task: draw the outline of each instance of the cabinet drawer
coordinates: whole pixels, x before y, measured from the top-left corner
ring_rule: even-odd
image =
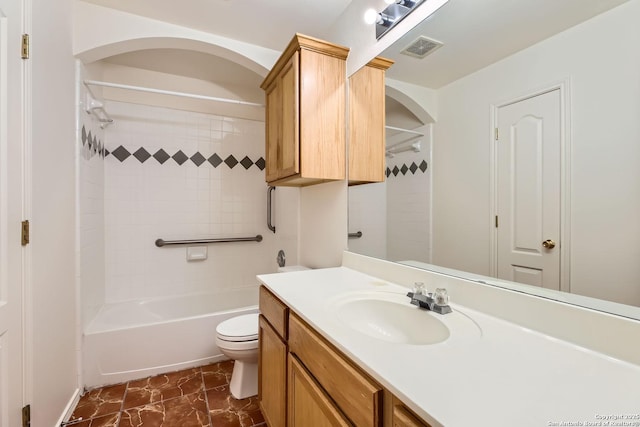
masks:
[[[261,313],[271,325],[278,334],[285,340],[287,339],[287,329],[288,307],[285,305],[263,286],[260,287],[259,302],[259,307]]]
[[[393,408],[393,420],[392,427],[430,427],[429,425],[423,422],[417,418],[411,413],[407,409],[400,405],[395,405]]]
[[[358,427],[380,426],[380,420],[382,389],[367,377],[351,365],[335,350],[293,314],[289,319],[289,346],[290,352],[296,354],[300,360],[347,417]]]

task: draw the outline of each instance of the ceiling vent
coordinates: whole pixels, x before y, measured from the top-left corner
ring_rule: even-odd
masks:
[[[426,37],[425,36],[421,36],[414,40],[411,44],[401,51],[401,53],[410,56],[422,59],[442,46],[443,46],[443,43]]]

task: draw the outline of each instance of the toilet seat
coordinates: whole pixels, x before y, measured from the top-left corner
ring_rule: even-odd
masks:
[[[220,349],[224,349],[224,351],[247,351],[256,350],[257,352],[258,346],[258,340],[247,341],[237,342],[231,341],[227,341],[223,340],[216,336],[216,344]]]
[[[258,313],[249,314],[238,316],[221,322],[216,328],[217,337],[218,339],[226,342],[241,343],[249,343],[253,342],[254,346],[257,345],[258,335]]]

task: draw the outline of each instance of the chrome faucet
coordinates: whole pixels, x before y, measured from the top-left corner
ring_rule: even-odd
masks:
[[[413,292],[408,292],[407,296],[411,298],[411,304],[415,305],[421,308],[426,309],[441,314],[451,313],[452,309],[449,305],[449,297],[445,288],[438,288],[432,293],[427,292],[422,282],[416,282],[415,287]]]

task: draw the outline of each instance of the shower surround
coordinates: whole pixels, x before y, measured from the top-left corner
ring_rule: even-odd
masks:
[[[102,129],[97,119],[84,111],[85,87],[81,85],[78,130],[78,280],[82,318],[79,326],[83,335],[80,351],[84,362],[82,384],[90,387],[220,360],[222,356],[214,342],[216,324],[238,310],[255,310],[257,291],[256,275],[275,271],[276,236],[266,227],[266,185],[264,181],[264,122],[122,102],[105,101],[103,105],[115,122]],[[148,365],[105,370],[100,358],[95,356],[96,340],[104,338],[115,347],[127,346],[127,359],[146,360],[143,343],[157,338],[164,343],[179,343],[184,335],[177,323],[204,322],[206,317],[207,326],[200,336],[206,336],[210,328],[211,344],[166,360],[155,360]],[[143,314],[134,307],[159,306],[153,302],[186,301],[190,298],[212,301],[211,308],[206,314],[188,311],[193,304],[186,305],[180,316],[158,316],[152,329],[146,320],[143,328],[150,328],[152,336],[134,336],[135,343],[130,342],[134,323],[103,331],[94,330],[103,313],[132,308],[132,322]],[[207,260],[187,261],[185,246],[156,247],[154,243],[159,237],[168,240],[203,238],[257,236],[264,236],[262,242],[221,243],[206,246],[208,254]],[[249,295],[244,298],[226,298],[231,295]]]
[[[264,182],[264,123],[241,119],[118,102],[107,102],[106,107],[116,122],[107,130],[105,139],[108,153],[105,157],[105,252],[106,301],[111,302],[153,297],[162,297],[214,291],[256,285],[255,275],[275,268],[272,258],[267,256],[274,241],[266,226],[266,186]],[[208,260],[186,262],[186,247],[157,248],[154,243],[159,237],[168,240],[216,237],[246,237],[261,234],[266,238],[260,243],[231,243],[208,245]]]

